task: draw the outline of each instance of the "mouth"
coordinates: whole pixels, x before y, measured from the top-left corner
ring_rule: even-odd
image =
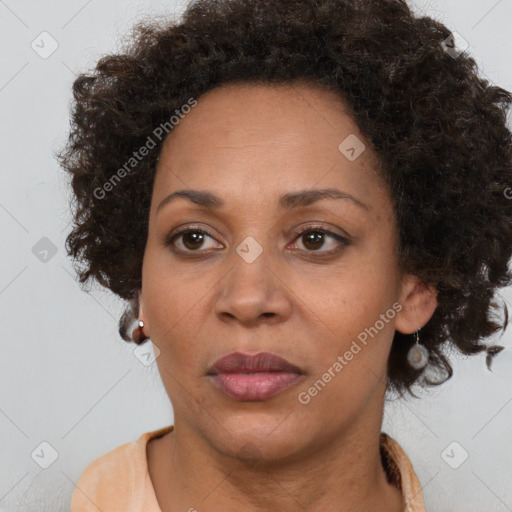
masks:
[[[287,389],[304,376],[304,372],[298,367],[279,356],[267,352],[263,352],[253,355],[249,355],[238,352],[233,352],[217,360],[215,364],[209,368],[207,375],[218,389],[232,399],[239,401],[259,401],[267,399]]]
[[[267,372],[280,371],[278,372],[304,373],[301,369],[278,355],[267,352],[262,352],[252,355],[246,354],[239,352],[232,352],[218,359],[208,370],[208,374],[229,373],[246,373]]]

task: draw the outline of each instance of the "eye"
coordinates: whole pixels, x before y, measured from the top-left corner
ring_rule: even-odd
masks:
[[[297,233],[295,240],[302,240],[302,243],[305,248],[299,250],[311,253],[312,252],[320,252],[325,255],[334,254],[342,249],[350,243],[348,239],[338,234],[319,226],[309,226]],[[319,251],[325,244],[327,239],[331,239],[330,248],[323,251]]]
[[[167,237],[165,241],[166,246],[171,246],[175,249],[182,252],[201,252],[197,249],[201,249],[206,240],[208,238],[214,239],[208,232],[203,229],[195,227],[188,227],[178,232]],[[206,249],[216,248],[214,247],[206,247]],[[177,240],[179,243],[180,247],[176,245]]]
[[[309,226],[295,234],[294,240],[301,240],[305,249],[298,249],[303,252],[310,253],[317,252],[326,255],[337,253],[350,243],[348,239],[338,234],[328,230],[320,226]],[[176,252],[187,253],[196,253],[201,254],[211,249],[216,249],[224,247],[215,241],[215,238],[202,228],[189,226],[169,236],[165,240],[165,246],[171,246]],[[214,244],[209,247],[204,247],[205,241],[209,238],[216,242],[217,246]],[[330,248],[322,251],[320,250],[326,243],[330,238]]]

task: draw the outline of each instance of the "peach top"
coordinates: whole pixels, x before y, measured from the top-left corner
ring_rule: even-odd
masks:
[[[157,512],[161,512],[148,471],[146,445],[150,439],[162,436],[174,429],[172,425],[153,431],[144,433],[136,440],[119,446],[89,463],[81,475],[72,496],[71,512]],[[395,440],[385,433],[381,432],[380,437],[381,457],[389,480],[400,489],[406,505],[404,512],[426,512],[421,485],[406,454]]]

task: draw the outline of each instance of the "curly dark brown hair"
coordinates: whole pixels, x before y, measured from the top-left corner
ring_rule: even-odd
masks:
[[[355,120],[377,155],[395,207],[399,228],[399,262],[401,270],[412,273],[438,291],[438,306],[429,322],[422,328],[421,342],[430,352],[428,371],[411,368],[405,357],[412,338],[396,331],[388,364],[388,389],[412,394],[411,385],[420,380],[425,387],[443,383],[454,374],[443,348],[450,344],[468,356],[485,350],[493,356],[504,347],[479,343],[508,324],[508,309],[504,302],[502,320],[496,313],[500,306],[495,296],[497,288],[512,284],[508,263],[512,252],[512,203],[505,192],[512,183],[512,143],[506,117],[512,94],[479,76],[475,60],[466,53],[448,52],[451,31],[441,23],[427,16],[417,17],[402,0],[198,0],[191,2],[180,20],[139,20],[121,52],[102,57],[91,72],[80,74],[74,82],[71,129],[66,146],[56,155],[62,168],[72,176],[74,226],[66,241],[66,249],[74,260],[81,285],[93,278],[130,304],[120,323],[120,333],[126,340],[126,319],[136,315],[154,174],[164,137],[156,138],[156,147],[127,173],[119,170],[149,139],[156,127],[164,125],[186,103],[219,85],[245,82],[275,84],[304,81],[329,87],[352,107]],[[122,179],[112,183],[115,174]]]

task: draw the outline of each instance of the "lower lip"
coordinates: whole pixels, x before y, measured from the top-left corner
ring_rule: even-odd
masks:
[[[273,371],[271,372],[257,372],[249,374],[239,373],[222,373],[210,375],[214,384],[224,393],[231,398],[240,401],[258,401],[267,399],[285,390],[295,383],[302,375],[295,373],[283,371]]]

